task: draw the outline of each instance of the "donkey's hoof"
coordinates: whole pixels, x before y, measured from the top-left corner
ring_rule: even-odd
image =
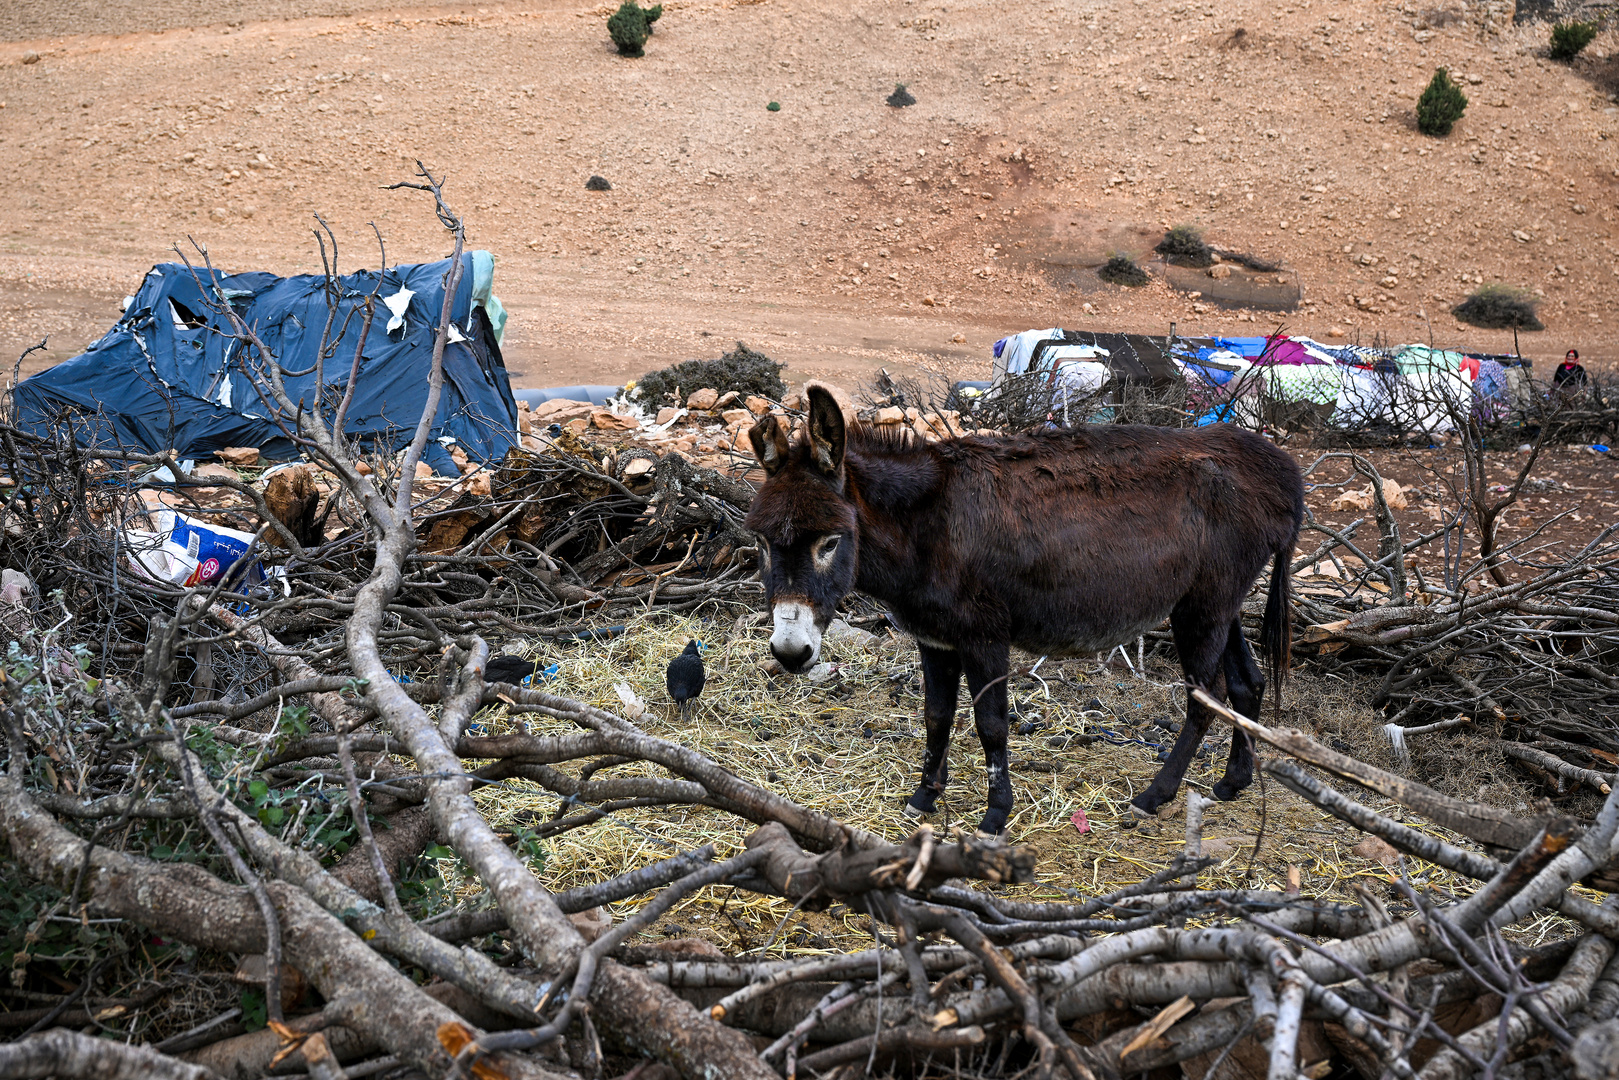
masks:
[[[999,841],[1005,841],[1008,832],[1007,823],[1007,816],[1004,811],[991,809],[986,814],[975,832],[975,837],[980,840]]]
[[[1158,810],[1164,800],[1152,798],[1150,791],[1137,796],[1128,803],[1129,813],[1129,818],[1137,822],[1144,820],[1156,818]]]
[[[1248,785],[1248,783],[1238,784],[1223,778],[1213,786],[1212,793],[1217,800],[1224,801],[1234,801]]]
[[[905,813],[908,817],[919,818],[933,814],[937,808],[937,801],[941,788],[927,784],[922,784],[909,798],[903,807]]]

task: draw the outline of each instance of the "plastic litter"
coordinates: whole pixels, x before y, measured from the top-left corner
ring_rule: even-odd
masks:
[[[136,565],[154,579],[188,587],[208,584],[231,571],[247,553],[254,538],[252,534],[195,520],[172,510],[160,510],[150,514],[153,530],[127,530],[126,542]],[[266,582],[266,573],[256,557],[234,585],[238,590]]]

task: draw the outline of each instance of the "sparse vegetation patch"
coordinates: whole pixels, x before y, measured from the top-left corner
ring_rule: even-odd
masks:
[[[1488,284],[1477,290],[1461,303],[1452,309],[1452,314],[1461,321],[1477,327],[1493,329],[1517,329],[1537,331],[1545,329],[1543,323],[1538,319],[1536,298],[1525,291],[1495,284]]]
[[[1115,252],[1098,271],[1098,277],[1107,283],[1130,287],[1141,287],[1149,283],[1150,279],[1149,275],[1127,255]]]
[[[643,9],[633,0],[624,0],[620,7],[608,19],[608,31],[620,54],[633,57],[644,56],[644,44],[652,32],[652,25],[662,14],[662,4]]]
[[[1555,23],[1551,30],[1550,55],[1552,59],[1563,61],[1572,61],[1595,38],[1598,29],[1596,23],[1575,21]]]
[[[1451,79],[1446,68],[1438,68],[1427,87],[1419,98],[1416,111],[1418,129],[1424,134],[1437,137],[1449,135],[1456,121],[1461,118],[1469,101],[1457,84]]]
[[[642,403],[653,408],[670,403],[682,404],[685,396],[701,388],[713,388],[725,393],[734,390],[745,396],[752,395],[779,401],[787,390],[779,374],[785,365],[774,361],[764,354],[751,349],[739,340],[734,350],[724,353],[719,360],[691,360],[646,374],[636,383],[635,394]]]
[[[1154,250],[1176,265],[1199,268],[1213,265],[1213,252],[1197,228],[1190,225],[1182,224],[1169,229]]]

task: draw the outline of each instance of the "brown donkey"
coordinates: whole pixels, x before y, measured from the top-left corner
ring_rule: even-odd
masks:
[[[1054,655],[1096,653],[1128,642],[1169,619],[1186,678],[1216,694],[1222,674],[1234,708],[1257,717],[1266,680],[1240,632],[1241,604],[1268,562],[1273,567],[1260,637],[1274,681],[1286,672],[1290,650],[1289,565],[1303,513],[1303,483],[1297,463],[1258,435],[1223,425],[1187,430],[1117,425],[997,438],[969,437],[927,443],[906,433],[877,433],[853,421],[828,386],[810,383],[805,430],[794,440],[775,416],[765,416],[749,434],[767,477],[751,507],[747,524],[761,535],[760,572],[775,621],[770,650],[790,672],[804,672],[817,661],[822,634],[840,601],[854,588],[887,604],[897,625],[917,639],[923,669],[927,747],[920,785],[907,802],[908,813],[931,814],[947,779],[947,752],[961,675],[965,673],[988,771],[988,807],[979,832],[1003,835],[1013,802],[1007,767],[1009,648]],[[1187,720],[1163,769],[1132,803],[1148,814],[1173,797],[1213,715],[1189,700]],[[1230,800],[1252,781],[1253,759],[1248,740],[1235,733],[1226,771],[1213,793]]]

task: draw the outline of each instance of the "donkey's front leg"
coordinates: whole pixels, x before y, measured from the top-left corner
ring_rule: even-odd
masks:
[[[921,783],[904,808],[909,816],[921,816],[933,813],[948,778],[948,749],[956,710],[962,663],[955,651],[919,644],[925,698],[924,715],[927,743]]]
[[[1002,838],[1006,832],[1013,799],[1008,772],[1007,747],[1009,728],[1008,703],[1009,646],[1001,644],[976,648],[962,657],[968,688],[975,701],[974,713],[976,727],[984,752],[988,783],[988,808],[978,830],[980,838]]]

